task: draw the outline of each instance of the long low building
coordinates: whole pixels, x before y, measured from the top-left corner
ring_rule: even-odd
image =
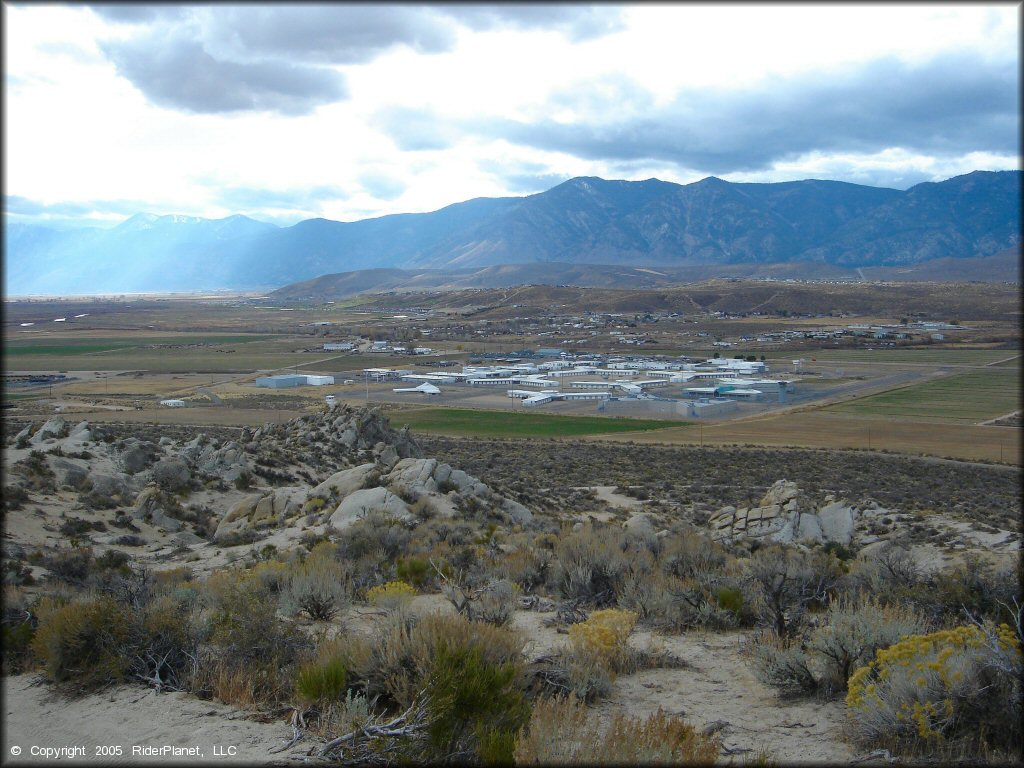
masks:
[[[507,395],[511,398],[522,399],[524,407],[530,407],[543,404],[557,400],[607,400],[611,398],[610,392],[559,392],[551,390],[544,390],[537,392],[518,390],[508,390]]]
[[[315,386],[331,385],[335,383],[333,376],[327,375],[282,374],[273,376],[261,377],[257,377],[255,381],[256,386],[268,388],[285,388],[310,385]]]

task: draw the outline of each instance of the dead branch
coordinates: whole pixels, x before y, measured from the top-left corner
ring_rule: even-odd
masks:
[[[410,737],[426,729],[428,719],[427,710],[428,698],[422,690],[407,710],[388,722],[367,724],[356,730],[331,740],[321,748],[318,754],[322,756],[327,756],[346,743],[353,743],[365,739]]]
[[[280,747],[269,750],[271,754],[281,752],[290,748],[306,736],[299,726],[306,727],[304,719],[304,713],[299,707],[293,708],[293,713],[290,725],[293,731],[292,739]]]

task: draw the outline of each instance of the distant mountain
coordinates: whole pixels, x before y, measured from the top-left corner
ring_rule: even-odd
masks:
[[[1011,248],[991,256],[963,259],[941,258],[898,267],[888,266],[853,268],[822,262],[797,261],[765,264],[747,263],[644,267],[546,262],[539,271],[536,263],[492,265],[487,267],[429,270],[371,269],[331,274],[285,286],[272,292],[270,296],[277,301],[332,301],[362,294],[455,291],[467,289],[498,289],[527,285],[568,286],[590,288],[644,290],[665,289],[718,278],[739,279],[928,282],[1020,282],[1020,248]]]
[[[777,273],[810,271],[824,276],[871,268],[908,268],[938,259],[952,260],[940,271],[954,275],[961,260],[989,256],[1020,246],[1021,172],[975,172],[936,183],[923,183],[904,191],[820,180],[762,184],[732,183],[712,177],[685,186],[655,179],[634,182],[578,177],[539,194],[515,198],[482,198],[455,204],[430,213],[393,215],[347,223],[314,218],[283,228],[238,215],[215,221],[183,216],[136,215],[115,228],[58,231],[33,225],[11,224],[4,227],[6,294],[273,288],[330,274],[375,269],[411,269],[422,274],[424,270],[456,270],[519,264],[608,265],[735,271],[748,275],[769,269]],[[987,279],[968,268],[961,279]]]

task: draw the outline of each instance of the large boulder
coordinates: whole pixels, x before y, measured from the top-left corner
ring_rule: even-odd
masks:
[[[791,500],[795,500],[799,495],[800,491],[795,482],[784,480],[779,480],[772,485],[768,490],[758,506],[763,508],[775,505],[781,507]]]
[[[839,501],[824,505],[818,512],[822,533],[825,539],[847,546],[851,544],[854,535],[857,513],[856,509],[843,502]]]
[[[68,427],[64,419],[59,416],[54,416],[45,422],[35,434],[31,437],[30,442],[37,445],[42,443],[48,439],[55,439],[65,437],[68,433]]]
[[[623,523],[623,528],[628,532],[637,536],[648,538],[654,536],[655,532],[655,527],[651,520],[649,515],[645,513],[638,513],[633,515]]]
[[[500,507],[504,513],[510,516],[515,524],[524,525],[532,520],[532,514],[528,508],[521,504],[509,498],[504,498]]]
[[[83,461],[54,456],[49,459],[50,466],[54,473],[59,486],[80,490],[84,488],[89,478],[89,466]]]
[[[339,505],[330,518],[330,523],[334,528],[342,529],[365,517],[370,511],[379,511],[389,516],[405,521],[411,521],[415,519],[406,503],[399,497],[384,487],[376,487],[357,491],[347,496]]]
[[[123,470],[129,474],[135,474],[143,471],[155,462],[160,452],[159,446],[147,441],[140,441],[133,438],[125,441],[125,446],[120,457],[120,463]]]
[[[151,514],[150,522],[156,527],[171,533],[176,533],[182,530],[184,524],[180,521],[168,515],[162,508],[158,508]]]
[[[191,474],[188,464],[182,457],[173,456],[162,459],[155,464],[151,471],[151,479],[165,489],[173,492],[177,492],[189,488],[191,481]]]
[[[32,425],[30,424],[18,432],[14,439],[14,445],[17,447],[25,447],[32,435]]]
[[[264,498],[264,494],[252,494],[238,501],[230,507],[219,523],[213,537],[214,543],[220,543],[232,536],[250,529],[253,516],[260,502]]]
[[[796,519],[796,526],[794,536],[796,540],[806,543],[821,543],[825,541],[819,519],[817,515],[812,513],[805,513],[799,515]]]
[[[407,458],[398,461],[390,472],[382,479],[392,490],[416,496],[436,492],[438,488],[438,483],[434,477],[434,473],[438,466],[437,459]]]
[[[110,498],[121,503],[129,503],[132,494],[128,481],[128,476],[122,473],[112,474],[94,473],[89,475],[92,485],[92,493]]]
[[[309,497],[321,498],[326,500],[332,497],[341,499],[354,492],[376,483],[379,477],[379,471],[374,463],[366,463],[355,467],[335,473],[309,491]]]

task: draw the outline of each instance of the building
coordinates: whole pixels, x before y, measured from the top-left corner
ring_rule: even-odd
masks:
[[[160,401],[160,404],[167,407],[185,407],[185,401],[178,399],[166,399]]]
[[[272,376],[258,377],[255,382],[257,387],[273,388],[285,388],[301,386],[307,384],[305,375],[290,374]]]
[[[354,345],[351,343],[345,342],[347,343],[326,343],[322,346],[325,351],[351,351]]]
[[[307,385],[317,386],[332,385],[335,383],[334,377],[329,375],[306,375],[305,377]]]

